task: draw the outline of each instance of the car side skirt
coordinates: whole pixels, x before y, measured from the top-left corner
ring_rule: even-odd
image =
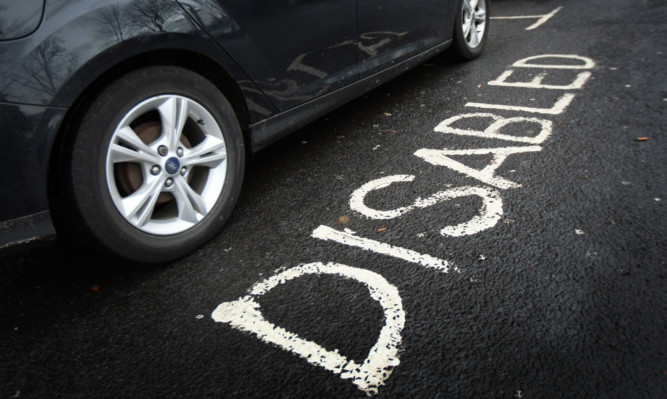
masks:
[[[352,99],[358,97],[407,71],[447,49],[452,41],[448,40],[422,53],[384,70],[319,98],[308,102],[284,112],[251,125],[252,147],[252,152],[256,152],[327,114],[333,110],[343,105]]]
[[[48,210],[38,213],[6,221],[0,222],[0,251],[4,254],[14,250],[20,250],[28,244],[44,243],[46,241],[55,239],[56,233]]]

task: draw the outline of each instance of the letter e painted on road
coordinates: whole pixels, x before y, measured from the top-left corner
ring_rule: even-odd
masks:
[[[512,67],[549,69],[593,69],[596,63],[590,58],[571,54],[543,54],[525,58],[515,62]],[[548,64],[532,63],[533,61],[541,59],[554,59],[552,58],[567,60],[575,60],[583,62],[583,64],[574,65],[569,63],[563,64],[552,63]]]
[[[576,90],[581,89],[586,82],[591,76],[591,72],[587,71],[579,73],[572,83],[565,85],[556,85],[544,84],[542,83],[547,74],[548,73],[541,73],[539,74],[529,82],[507,82],[507,79],[515,72],[512,70],[507,70],[495,80],[488,82],[489,85],[493,86],[514,87],[538,89],[563,90]]]

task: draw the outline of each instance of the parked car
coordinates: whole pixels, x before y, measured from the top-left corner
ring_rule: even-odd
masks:
[[[488,33],[488,0],[99,0],[0,0],[0,158],[8,168],[0,181],[0,248],[60,234],[78,239],[87,246],[137,262],[164,262],[183,256],[211,238],[228,219],[241,190],[246,156],[254,152],[444,50],[465,61],[480,56]]]

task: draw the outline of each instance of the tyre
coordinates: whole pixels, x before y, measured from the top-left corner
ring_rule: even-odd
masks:
[[[482,54],[488,33],[489,19],[488,6],[489,0],[460,0],[456,10],[453,37],[453,42],[448,52],[456,59],[462,61],[471,60],[478,57]]]
[[[146,68],[132,72],[110,84],[91,104],[81,121],[71,143],[70,164],[67,185],[69,190],[67,220],[78,236],[96,248],[135,262],[146,263],[162,263],[181,257],[209,240],[222,226],[231,213],[240,192],[244,169],[244,144],[239,124],[231,105],[219,90],[202,76],[182,68],[161,66]]]

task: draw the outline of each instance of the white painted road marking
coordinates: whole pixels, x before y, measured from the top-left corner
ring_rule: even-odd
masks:
[[[574,81],[568,85],[551,85],[542,83],[547,74],[548,73],[543,73],[539,74],[529,82],[509,82],[505,81],[514,73],[514,70],[507,70],[495,80],[488,82],[489,85],[493,86],[516,87],[538,89],[563,90],[577,90],[583,87],[587,80],[591,77],[592,73],[588,71],[579,73]]]
[[[495,176],[495,172],[502,164],[508,156],[516,153],[535,152],[539,152],[542,148],[539,146],[528,146],[524,147],[513,147],[459,150],[449,150],[421,149],[415,152],[415,155],[434,165],[445,166],[458,172],[474,178],[482,182],[502,189],[515,188],[521,187],[521,185],[501,177]],[[448,155],[484,155],[486,154],[494,154],[493,158],[489,165],[481,170],[475,169],[465,165],[447,156]]]
[[[591,69],[595,66],[595,62],[591,58],[568,54],[544,54],[525,58],[514,63],[512,67],[523,68],[558,69],[574,70],[587,69]],[[569,85],[551,85],[541,84],[546,74],[540,74],[530,82],[519,82],[509,83],[505,81],[513,72],[511,69],[503,72],[500,77],[487,83],[490,85],[501,86],[510,86],[539,89],[576,89],[580,89],[592,75],[587,71],[578,75],[576,79]],[[566,93],[561,96],[551,108],[544,108],[470,102],[464,105],[467,107],[474,107],[486,109],[495,109],[554,115],[558,115],[564,112],[576,96],[571,93]],[[582,61],[583,65],[550,63],[546,64],[533,63],[533,61],[542,59],[554,59]]]
[[[458,272],[461,272],[449,262],[432,256],[427,254],[421,254],[412,250],[394,246],[370,239],[355,236],[353,232],[349,231],[343,232],[321,225],[312,232],[312,237],[327,241],[331,240],[339,243],[390,256],[423,266],[429,268],[433,268],[444,273],[448,273],[452,268]]]
[[[212,312],[212,318],[217,322],[226,323],[239,330],[255,334],[260,340],[277,345],[282,349],[296,354],[310,363],[337,374],[343,379],[349,379],[360,389],[369,394],[377,393],[378,389],[390,375],[393,367],[399,365],[398,348],[401,342],[401,334],[405,321],[405,315],[398,289],[380,275],[371,271],[334,263],[310,263],[287,270],[255,284],[249,294],[235,301],[222,303]],[[301,338],[297,335],[267,321],[260,312],[260,305],[253,299],[265,294],[279,285],[308,274],[325,274],[339,276],[366,284],[372,298],[380,303],[384,311],[385,323],[380,332],[378,340],[370,350],[368,356],[362,364],[358,364],[335,351],[330,351],[313,342]]]
[[[542,54],[540,55],[528,57],[515,62],[512,67],[532,68],[553,69],[572,69],[576,70],[583,69],[593,69],[596,63],[590,58],[572,54]],[[567,59],[583,61],[583,65],[559,64],[534,64],[529,62],[539,59],[546,59],[550,58]]]
[[[455,226],[449,226],[442,229],[440,234],[457,237],[474,234],[495,226],[502,216],[503,212],[501,195],[496,191],[480,187],[461,187],[438,192],[426,198],[417,198],[411,206],[403,207],[386,211],[375,210],[365,205],[364,198],[372,191],[385,188],[394,183],[401,182],[413,182],[416,176],[406,175],[393,175],[371,181],[353,192],[350,201],[351,209],[369,218],[379,220],[393,219],[410,212],[417,208],[423,209],[451,199],[476,195],[483,199],[483,204],[479,214],[469,221]]]
[[[249,294],[234,301],[220,304],[211,315],[215,321],[229,324],[239,330],[253,333],[261,340],[298,355],[310,363],[323,368],[351,381],[368,394],[377,393],[378,389],[390,375],[393,367],[399,364],[398,353],[405,316],[398,290],[377,273],[334,263],[311,263],[287,270],[254,285]],[[324,274],[337,275],[364,283],[368,288],[372,298],[378,301],[384,310],[385,322],[377,342],[370,351],[367,359],[360,365],[339,354],[337,350],[330,351],[313,342],[305,340],[294,334],[270,323],[263,317],[255,298],[265,294],[278,285],[308,274]],[[369,192],[389,187],[393,183],[414,182],[415,175],[395,175],[374,180],[354,191],[350,198],[350,205],[353,210],[375,219],[389,219],[457,197],[476,195],[484,200],[480,213],[468,222],[443,228],[441,234],[456,237],[470,235],[495,226],[503,215],[502,200],[498,192],[489,188],[466,186],[438,192],[424,199],[417,198],[412,205],[386,211],[375,210],[365,205],[364,199]],[[443,133],[483,137],[530,144],[541,144],[550,136],[552,128],[552,121],[535,118],[504,118],[490,113],[474,113],[455,116],[440,123],[434,130]],[[521,185],[495,175],[495,172],[510,154],[542,151],[542,146],[533,146],[455,150],[420,149],[413,154],[432,164],[445,166],[490,185],[503,189],[520,187]],[[343,232],[325,226],[320,226],[311,233],[313,238],[330,241],[397,258],[445,273],[460,270],[448,261],[408,249],[357,236],[350,229]],[[518,61],[512,66],[519,68],[568,69],[590,69],[596,64],[589,58],[573,55],[539,55]],[[506,83],[512,72],[505,71],[495,82],[500,86],[517,86],[532,89],[579,89],[590,77],[589,73],[578,74],[574,82],[565,86],[543,85],[544,73],[529,82]],[[471,103],[465,105],[557,115],[564,111],[576,95],[566,92],[551,109]],[[493,154],[493,158],[488,166],[481,170],[474,169],[453,160],[448,156]],[[504,127],[512,123],[536,123],[542,128],[535,136],[517,136],[499,133]],[[490,118],[492,123],[482,131],[453,128],[453,123],[470,118]],[[584,61],[580,65],[537,64],[532,61],[549,58],[566,59]],[[486,260],[486,255],[480,255],[479,260]]]
[[[462,135],[505,140],[510,141],[534,144],[540,144],[546,140],[550,135],[552,131],[552,122],[545,119],[520,117],[506,118],[489,113],[473,113],[469,114],[460,114],[445,120],[433,129],[441,133]],[[526,123],[524,122],[535,123],[541,126],[540,132],[535,137],[518,136],[503,134],[499,133],[502,128],[513,123]],[[473,118],[490,118],[494,121],[483,131],[455,128],[451,125],[459,121]]]
[[[472,235],[495,226],[502,217],[503,213],[502,200],[499,193],[497,191],[481,187],[462,187],[442,192],[452,198],[476,195],[483,199],[483,204],[478,215],[474,216],[470,221],[454,226],[447,226],[440,231],[442,235],[457,237]]]
[[[515,16],[502,16],[492,17],[489,19],[502,20],[507,20],[528,19],[533,19],[537,18],[539,20],[524,30],[533,30],[544,24],[564,7],[558,7],[551,12],[547,14],[541,15]]]
[[[392,210],[384,211],[377,210],[367,207],[364,203],[364,199],[369,192],[389,187],[392,183],[403,182],[413,182],[416,176],[408,175],[395,175],[381,178],[368,182],[352,193],[350,200],[350,205],[351,209],[369,218],[377,220],[384,220],[396,218],[414,209],[414,206],[403,207]]]
[[[558,115],[564,112],[575,97],[575,94],[568,93],[561,96],[551,108],[541,108],[535,107],[517,106],[498,104],[491,104],[471,102],[465,104],[466,107],[474,107],[486,109],[494,109],[526,112],[533,113],[553,115]]]

